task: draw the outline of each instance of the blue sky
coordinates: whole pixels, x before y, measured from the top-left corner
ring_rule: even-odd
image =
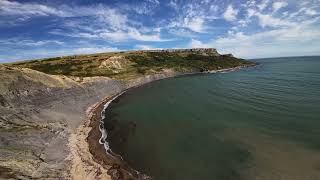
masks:
[[[176,48],[207,47],[215,47],[222,53],[232,53],[236,56],[244,58],[258,58],[283,56],[320,55],[320,0],[252,0],[248,1],[214,0],[120,0],[46,0],[30,1],[26,0],[14,1],[0,0],[0,62],[67,55],[139,49]]]

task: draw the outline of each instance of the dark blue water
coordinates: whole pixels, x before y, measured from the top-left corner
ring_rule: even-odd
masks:
[[[108,122],[115,122],[119,133],[110,139],[111,149],[122,156],[132,167],[157,179],[203,179],[305,179],[320,179],[320,57],[292,57],[287,58],[258,59],[259,66],[234,72],[180,77],[155,82],[129,91],[119,99],[111,104],[107,112],[109,116]]]

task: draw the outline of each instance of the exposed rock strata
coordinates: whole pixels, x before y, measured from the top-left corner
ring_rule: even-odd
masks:
[[[66,159],[71,151],[67,145],[70,135],[76,132],[76,128],[83,123],[88,107],[106,97],[119,92],[126,87],[118,81],[106,77],[88,78],[84,78],[82,83],[78,83],[66,77],[49,75],[39,72],[27,69],[1,68],[0,75],[1,80],[0,85],[1,89],[0,108],[0,165],[1,169],[6,168],[7,172],[12,171],[15,178],[59,178],[64,177],[64,172],[66,168]]]
[[[177,73],[169,70],[160,74],[146,76],[135,80],[127,84],[105,77],[101,77],[83,78],[81,83],[64,76],[59,76],[49,75],[33,70],[1,67],[0,72],[0,76],[1,80],[0,85],[0,126],[0,170],[2,178],[56,178],[85,179],[108,179],[107,169],[94,161],[89,149],[86,139],[91,129],[84,121],[92,115],[90,110],[94,109],[96,103],[122,91],[130,87],[136,86],[159,79],[177,75]]]

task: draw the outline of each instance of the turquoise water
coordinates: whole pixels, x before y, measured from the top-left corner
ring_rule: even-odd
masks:
[[[288,58],[257,59],[259,66],[233,72],[179,77],[154,82],[129,91],[111,104],[106,112],[107,117],[106,122],[111,149],[122,156],[132,167],[157,179],[177,179],[181,180],[196,179],[221,179],[274,179],[283,177],[293,179],[301,177],[320,178],[320,57],[293,57]]]

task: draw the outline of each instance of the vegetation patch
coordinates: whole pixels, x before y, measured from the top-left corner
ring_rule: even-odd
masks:
[[[106,53],[90,55],[60,57],[45,59],[20,62],[8,64],[6,65],[8,66],[28,68],[49,74],[58,75],[62,75],[80,77],[105,76],[121,80],[126,79],[130,79],[147,74],[152,74],[160,72],[166,69],[172,69],[178,71],[194,70],[198,71],[219,70],[217,69],[229,68],[244,65],[250,64],[250,62],[227,55],[221,55],[206,53],[187,51],[182,51],[178,52],[158,51],[160,52],[152,51],[136,51],[128,52]],[[120,68],[114,68],[116,67],[122,67]]]

